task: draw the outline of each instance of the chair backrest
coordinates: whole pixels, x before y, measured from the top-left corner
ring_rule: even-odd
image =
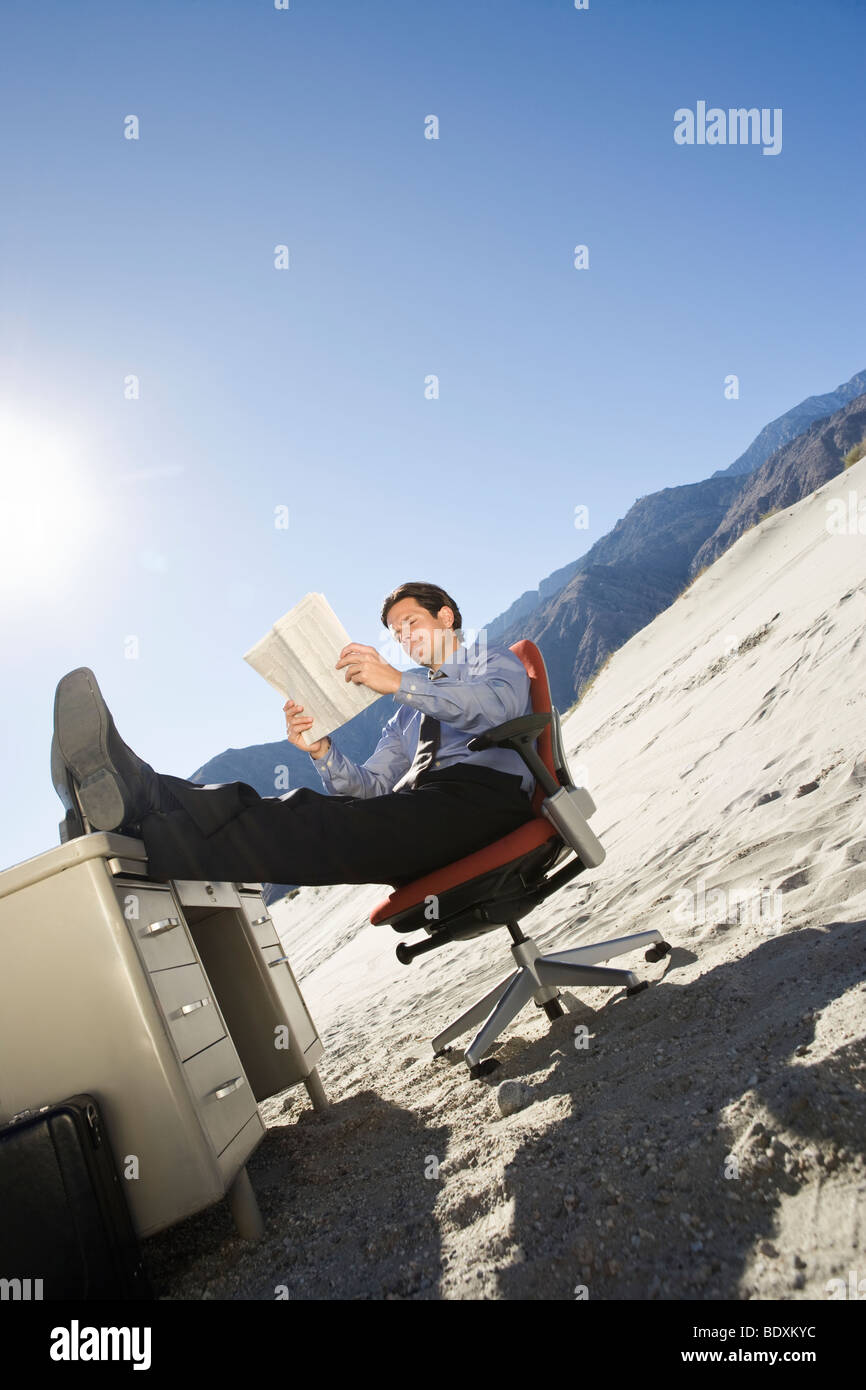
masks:
[[[554,714],[546,668],[542,655],[537,646],[530,639],[521,639],[509,648],[523,662],[530,679],[530,691],[533,713],[550,713],[551,721],[538,736],[535,746],[543,762],[556,781],[561,781],[554,766],[552,729]],[[541,805],[548,794],[536,778],[531,804],[534,815],[541,815]]]

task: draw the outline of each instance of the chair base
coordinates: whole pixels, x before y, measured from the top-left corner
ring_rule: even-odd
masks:
[[[551,1006],[559,998],[558,986],[625,986],[630,994],[643,987],[632,970],[601,967],[595,963],[645,946],[652,947],[651,959],[658,959],[670,949],[657,928],[626,936],[542,955],[536,943],[530,938],[513,942],[511,950],[518,968],[499,982],[478,1001],[432,1039],[434,1054],[441,1055],[452,1040],[484,1020],[481,1027],[463,1054],[471,1075],[485,1074],[478,1068],[484,1053],[532,998],[551,1017],[557,1016]]]

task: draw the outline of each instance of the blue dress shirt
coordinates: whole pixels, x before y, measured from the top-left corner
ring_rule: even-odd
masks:
[[[471,752],[466,745],[476,735],[510,719],[532,713],[529,675],[521,660],[507,647],[493,644],[480,647],[477,640],[471,647],[463,646],[435,672],[425,666],[404,671],[394,698],[401,706],[387,722],[375,750],[362,766],[353,762],[332,743],[326,757],[313,760],[320,773],[326,790],[365,798],[388,793],[412,764],[417,746],[421,716],[426,713],[441,721],[440,747],[432,767],[441,768],[464,761],[521,776],[523,790],[532,796],[536,780],[516,750],[495,747]]]

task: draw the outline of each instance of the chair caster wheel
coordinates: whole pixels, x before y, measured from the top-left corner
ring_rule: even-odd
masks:
[[[626,995],[631,996],[636,994],[648,988],[649,986],[649,981],[641,981],[637,985],[626,988]]]
[[[488,1074],[502,1065],[498,1058],[487,1058],[469,1068],[469,1074],[471,1079],[478,1079]]]
[[[653,944],[645,953],[645,959],[648,963],[657,961],[670,953],[672,948],[668,943],[664,942]]]
[[[549,1020],[554,1020],[564,1015],[565,1011],[557,998],[543,1003],[542,1006]]]
[[[434,1052],[434,1060],[448,1055],[452,1053],[453,1049],[451,1045],[447,1045],[443,1048]]]

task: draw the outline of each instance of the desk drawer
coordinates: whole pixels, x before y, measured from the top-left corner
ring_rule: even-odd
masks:
[[[275,925],[260,897],[242,894],[240,899],[243,912],[258,945],[262,948],[279,945],[279,939],[277,935]]]
[[[286,1023],[295,1042],[301,1053],[306,1053],[316,1038],[317,1034],[290,965],[281,946],[262,949],[262,957],[267,966],[269,979],[277,997],[281,1020]]]
[[[217,1155],[221,1153],[257,1111],[257,1106],[234,1045],[229,1037],[225,1037],[182,1064],[197,1099],[200,1114],[213,1142]]]
[[[184,1062],[217,1040],[226,1036],[222,1021],[210,991],[209,984],[199,965],[191,964],[151,973],[151,979],[181,1058]]]
[[[238,894],[230,883],[193,880],[173,880],[174,890],[182,906],[223,908],[228,907],[238,907]]]
[[[186,928],[185,918],[170,889],[144,888],[133,882],[114,884],[120,908],[130,932],[138,943],[147,970],[151,972],[196,962],[196,955]]]

